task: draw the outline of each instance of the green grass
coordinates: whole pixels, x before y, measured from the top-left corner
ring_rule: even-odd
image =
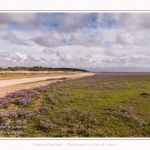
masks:
[[[15,99],[12,103],[19,108],[32,111],[36,114],[31,117],[27,118],[27,125],[26,129],[21,129],[23,134],[7,135],[3,136],[10,137],[76,137],[150,137],[150,76],[138,75],[140,76],[101,76],[97,75],[89,77],[84,77],[79,79],[69,80],[48,85],[45,87],[46,91],[42,90],[38,88],[33,89],[39,92],[39,96],[33,100],[30,104],[26,106],[22,106],[15,103]],[[41,121],[48,124],[48,127],[39,123]],[[11,126],[16,119],[17,118],[11,118]],[[51,100],[47,97],[50,93],[53,97]],[[6,107],[3,108],[6,112],[9,107],[8,103]],[[48,109],[44,110],[42,106],[47,106]],[[21,120],[26,117],[20,117]]]

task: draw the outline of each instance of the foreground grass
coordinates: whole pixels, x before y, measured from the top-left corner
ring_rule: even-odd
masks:
[[[150,133],[150,76],[142,74],[143,75],[123,75],[119,76],[115,75],[111,76],[94,75],[94,76],[71,80],[65,80],[62,82],[55,83],[29,90],[23,90],[12,93],[1,99],[0,108],[1,115],[0,116],[0,124],[1,122],[0,135],[7,137],[149,137]]]

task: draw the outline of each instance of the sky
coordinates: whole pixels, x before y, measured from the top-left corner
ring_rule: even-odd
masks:
[[[4,13],[0,12],[0,67],[25,66],[31,67],[34,66],[40,66],[56,68],[59,67],[85,69],[91,71],[129,71],[131,72],[150,71],[150,13],[140,12],[75,12],[38,12],[20,12],[16,13],[12,12]]]

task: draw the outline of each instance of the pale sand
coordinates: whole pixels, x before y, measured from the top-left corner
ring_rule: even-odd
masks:
[[[79,73],[81,74],[71,75],[66,75],[56,76],[44,77],[28,78],[17,79],[3,80],[0,81],[0,97],[2,97],[6,95],[8,93],[13,92],[17,90],[24,89],[34,88],[37,87],[51,83],[59,81],[62,81],[58,79],[64,78],[71,79],[73,79],[78,78],[86,76],[91,76],[95,74],[93,73]]]

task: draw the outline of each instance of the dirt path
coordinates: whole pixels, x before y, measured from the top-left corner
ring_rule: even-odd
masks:
[[[13,85],[21,84],[35,82],[45,80],[54,79],[67,78],[80,77],[90,75],[86,73],[81,73],[83,74],[71,75],[65,75],[57,76],[43,77],[28,78],[15,79],[3,80],[0,81],[0,87],[12,86]]]
[[[71,79],[78,78],[86,76],[90,76],[95,74],[93,73],[80,73],[82,74],[72,75],[66,75],[45,77],[28,78],[17,79],[5,80],[1,80],[0,83],[0,97],[2,97],[6,95],[8,93],[13,92],[17,90],[23,89],[27,89],[37,87],[51,83],[59,81],[59,79],[64,78],[64,77],[67,78]]]

